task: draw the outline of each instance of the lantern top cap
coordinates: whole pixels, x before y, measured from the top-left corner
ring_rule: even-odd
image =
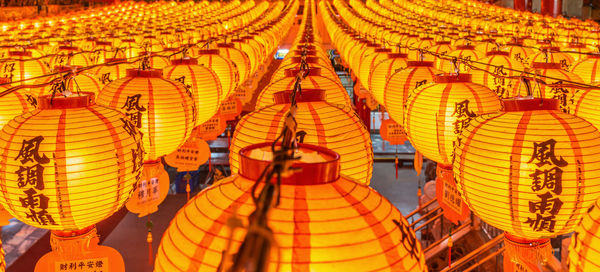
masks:
[[[532,68],[537,69],[561,69],[561,65],[560,63],[548,62],[550,63],[542,62],[535,62],[532,64]]]
[[[465,83],[472,82],[472,76],[471,74],[463,73],[458,74],[450,73],[443,73],[441,74],[435,75],[434,80],[435,83]]]
[[[127,69],[127,76],[130,77],[137,77],[158,78],[162,78],[163,74],[162,70],[158,69],[152,69],[144,70],[136,68],[132,68],[134,69]]]
[[[340,173],[339,154],[329,149],[319,146],[304,144],[298,144],[298,148],[295,151],[295,156],[301,157],[292,163],[291,167],[298,169],[281,177],[281,184],[300,186],[325,184],[339,180]],[[271,148],[272,143],[268,142],[264,143],[254,144],[241,149],[239,153],[240,155],[240,175],[251,180],[258,180],[264,170],[271,162],[273,156]]]
[[[11,82],[11,79],[7,77],[0,77],[0,84],[8,83]]]
[[[90,92],[81,92],[79,93],[72,93],[66,96],[60,95],[55,95],[53,98],[52,95],[45,95],[39,96],[38,100],[39,104],[38,109],[58,109],[81,108],[90,106],[94,104],[94,93]]]
[[[296,102],[316,102],[325,101],[325,91],[321,89],[302,89],[302,91],[296,95]],[[291,103],[291,95],[293,92],[293,90],[285,90],[287,91],[282,91],[274,93],[274,100],[275,104],[287,104]]]
[[[55,230],[51,231],[52,235],[63,238],[74,238],[86,235],[95,229],[95,225],[91,225],[91,226],[86,227],[79,230],[65,231],[61,231]]]
[[[433,62],[431,61],[408,61],[407,64],[408,67],[433,67]]]
[[[559,110],[559,105],[558,100],[554,99],[543,98],[523,97],[514,97],[516,98],[503,99],[502,102],[504,112],[530,111],[539,110]]]
[[[389,55],[388,53],[388,58],[407,58],[408,55],[405,53],[390,53]]]
[[[17,56],[30,57],[32,56],[32,52],[30,51],[9,51],[9,56]]]
[[[486,56],[509,56],[509,53],[505,51],[492,50],[494,51],[488,51],[486,54]]]
[[[181,59],[176,59],[171,61],[171,64],[174,65],[198,65],[198,60],[194,58],[179,58]]]
[[[285,76],[288,77],[296,77],[300,72],[300,68],[298,67],[294,68],[289,68],[285,70]],[[307,76],[321,76],[321,68],[319,67],[310,67]]]

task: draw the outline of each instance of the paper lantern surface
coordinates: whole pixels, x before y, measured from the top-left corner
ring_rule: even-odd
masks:
[[[19,116],[9,122],[0,133],[0,145],[3,151],[0,157],[0,185],[2,197],[0,202],[7,210],[24,223],[38,227],[55,230],[72,230],[84,228],[100,221],[116,212],[130,196],[140,175],[144,149],[141,143],[141,134],[121,112],[93,103],[93,93],[74,94],[69,97],[54,97],[50,103],[51,96],[40,97],[38,109]]]
[[[504,101],[504,112],[479,116],[472,119],[461,135],[456,151],[453,169],[457,185],[465,201],[476,215],[491,225],[521,238],[534,239],[547,238],[571,232],[585,211],[600,195],[600,182],[597,178],[600,173],[600,155],[596,148],[600,143],[600,134],[596,128],[582,118],[558,111],[558,101],[550,99],[515,99]]]
[[[269,212],[268,225],[273,230],[280,254],[274,248],[268,266],[268,271],[275,271],[277,265],[281,271],[351,271],[359,267],[363,270],[398,271],[427,271],[420,244],[399,211],[388,201],[372,189],[339,175],[336,154],[324,148],[300,144],[297,155],[301,156],[300,161],[294,163],[300,170],[283,178],[280,190],[281,202]],[[220,264],[231,231],[224,225],[235,209],[244,224],[248,224],[247,218],[254,209],[251,193],[254,184],[271,157],[270,148],[271,142],[247,147],[242,153],[244,157],[240,174],[227,177],[200,193],[178,212],[165,232],[158,251],[155,264],[155,271],[214,271]],[[232,254],[238,249],[246,230],[238,230],[232,236]],[[258,190],[263,186],[259,183]]]

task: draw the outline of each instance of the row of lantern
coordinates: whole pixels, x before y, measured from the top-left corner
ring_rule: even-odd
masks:
[[[232,169],[236,174],[217,183],[200,193],[177,214],[163,237],[155,266],[156,271],[212,270],[222,267],[226,268],[244,259],[232,257],[248,232],[237,228],[248,225],[248,217],[259,204],[253,201],[254,184],[273,156],[270,143],[282,132],[284,118],[292,116],[301,142],[296,153],[301,158],[291,165],[298,170],[283,175],[278,192],[279,204],[271,208],[267,227],[273,232],[270,244],[274,244],[268,263],[264,265],[269,270],[352,270],[359,266],[368,270],[377,269],[405,271],[426,271],[422,250],[414,233],[400,213],[391,203],[363,183],[368,183],[372,165],[372,154],[368,132],[350,107],[346,90],[339,88],[339,84],[322,47],[321,38],[315,27],[317,23],[316,8],[314,1],[304,3],[303,20],[299,27],[298,35],[280,66],[274,73],[270,83],[259,94],[256,110],[243,117],[239,123],[233,138],[230,158]],[[302,91],[294,94],[296,80],[304,75],[300,83]],[[297,108],[289,104],[295,99]],[[239,225],[227,223],[239,220]],[[248,265],[256,265],[249,261]]]
[[[226,97],[233,95],[238,83],[232,75],[237,75],[238,71],[231,54],[237,49],[239,56],[247,57],[246,53],[230,44],[224,44],[217,49],[202,50],[197,60],[185,58],[173,60],[171,66],[165,67],[164,72],[170,79],[164,78],[162,69],[133,69],[124,61],[105,66],[127,72],[102,87],[93,76],[76,72],[67,80],[54,84],[51,91],[45,85],[39,90],[33,89],[28,92],[13,91],[4,96],[2,120],[6,123],[0,135],[2,174],[0,186],[3,197],[0,204],[21,221],[34,226],[53,230],[53,241],[66,247],[53,251],[40,260],[36,269],[43,271],[55,267],[55,260],[84,259],[83,253],[111,255],[111,270],[121,271],[123,262],[116,259],[116,251],[97,246],[93,225],[111,215],[126,203],[129,209],[142,215],[153,212],[166,195],[169,183],[159,159],[180,147],[192,133],[192,129],[214,115]],[[276,34],[291,23],[290,7],[286,8],[285,19],[279,15],[285,4],[279,1],[271,3],[260,18],[251,22],[256,31],[239,42],[249,49],[256,49],[251,44],[261,44],[264,49],[272,52],[281,39]],[[228,80],[236,83],[226,93],[221,88]],[[218,65],[227,65],[232,71],[220,69]],[[260,54],[255,60],[265,60],[267,56]],[[81,239],[64,239],[69,236],[76,236]]]
[[[407,67],[387,77],[385,92],[374,97],[384,97],[384,104],[391,117],[404,126],[409,139],[417,151],[438,163],[439,181],[456,187],[460,193],[453,196],[465,202],[444,205],[454,208],[458,218],[465,205],[485,222],[506,232],[507,260],[527,265],[535,265],[550,257],[551,251],[547,238],[577,230],[571,248],[577,249],[568,255],[572,271],[595,271],[599,267],[594,250],[599,222],[592,205],[600,196],[596,177],[600,170],[599,155],[596,151],[600,138],[596,104],[598,91],[593,89],[583,90],[574,95],[572,107],[559,111],[560,101],[555,99],[536,99],[529,97],[502,99],[494,91],[482,84],[475,83],[476,73],[445,74],[433,70],[431,61],[409,62]],[[334,35],[344,35],[348,30],[340,20],[336,20],[327,4],[321,3],[326,24]],[[556,63],[535,63],[534,68],[557,71],[552,77],[568,74]],[[337,1],[335,6],[346,23],[353,19],[346,5]],[[369,45],[365,44],[352,55],[362,66],[367,59],[361,51],[367,51]],[[548,85],[546,89],[559,89],[563,86]],[[520,93],[512,93],[502,97],[515,97]],[[339,50],[344,53],[344,44],[339,44]],[[502,51],[492,55],[507,56]],[[394,62],[393,57],[381,62]],[[372,69],[372,79],[377,71]],[[587,210],[589,215],[582,220]],[[494,80],[493,75],[486,75]]]

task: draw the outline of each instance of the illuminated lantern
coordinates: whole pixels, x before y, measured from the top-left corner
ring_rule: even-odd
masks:
[[[120,112],[94,103],[92,93],[83,93],[67,95],[41,96],[38,101],[38,108],[15,118],[5,125],[0,135],[0,145],[4,151],[0,157],[1,193],[0,203],[19,220],[29,225],[52,230],[79,230],[101,221],[120,209],[130,196],[141,173],[143,148],[140,141],[141,135]],[[33,171],[37,177],[29,175]]]
[[[45,63],[38,59],[36,60],[29,60],[31,57],[31,52],[27,51],[10,51],[9,54],[10,61],[6,61],[0,65],[0,77],[8,78],[13,82],[21,81],[33,78],[37,78],[42,76],[48,74],[50,70]],[[19,82],[20,85],[33,83],[33,81],[28,81],[26,82]]]
[[[454,146],[457,136],[471,117],[500,110],[501,106],[500,100],[493,91],[486,87],[478,84],[472,83],[470,74],[444,74],[435,76],[433,84],[426,84],[414,89],[408,97],[404,114],[404,125],[411,143],[415,149],[428,158],[442,165],[447,166],[451,165]]]
[[[79,266],[83,271],[87,270],[125,272],[125,265],[122,256],[117,250],[106,246],[99,245],[99,237],[94,226],[78,231],[52,231],[50,237],[50,244],[53,250],[46,254],[39,259],[35,267],[35,272],[58,271],[62,267],[68,267],[62,270],[67,270],[69,266],[75,262],[76,266],[83,262],[83,266]]]
[[[522,43],[515,42],[513,43],[508,43],[506,46],[502,47],[501,51],[504,51],[509,53],[510,57],[524,65],[528,65],[527,61],[528,57],[535,54],[533,50],[530,48],[525,46],[524,47]]]
[[[571,72],[577,75],[581,78],[583,83],[590,83],[600,81],[600,54],[594,54],[592,55],[588,55],[588,57],[578,62],[574,63],[572,67]]]
[[[310,68],[315,67],[320,68],[322,76],[334,79],[337,75],[335,71],[332,67],[330,62],[324,62],[323,59],[313,56],[308,56],[304,59]],[[279,67],[273,74],[271,81],[275,81],[285,77],[288,69],[296,69],[300,68],[302,57],[292,57],[284,59],[284,60]]]
[[[126,114],[135,127],[139,128],[143,135],[143,142],[146,152],[143,160],[154,160],[175,150],[191,135],[191,131],[195,126],[195,105],[191,93],[179,82],[163,78],[161,70],[151,70],[129,69],[127,77],[112,82],[105,86],[100,93],[97,100],[98,104],[105,105],[120,110]]]
[[[589,53],[593,52],[592,51],[587,45],[579,43],[570,43],[566,50],[571,57],[572,57],[575,62],[580,61],[586,59]]]
[[[144,49],[138,46],[135,41],[134,39],[122,39],[121,42],[122,42],[120,46],[118,47],[124,48],[124,53],[125,51],[126,58],[131,58],[139,56],[144,53]]]
[[[536,93],[539,91],[543,98],[551,98],[559,100],[561,110],[565,112],[569,112],[570,98],[576,93],[577,89],[572,86],[571,82],[583,83],[583,80],[577,75],[562,69],[560,63],[549,63],[537,62],[532,64],[532,68],[536,70],[536,74],[541,76],[538,80],[544,81],[539,83],[533,82],[536,86],[532,86],[532,92]],[[518,87],[513,89],[516,93],[511,97],[522,96],[527,96],[531,94],[525,93],[526,88]]]
[[[171,61],[172,65],[166,67],[162,70],[167,78],[178,81],[184,84],[186,88],[190,88],[195,101],[197,115],[196,124],[198,125],[205,122],[218,112],[219,106],[223,99],[223,95],[220,82],[218,77],[212,70],[198,64],[196,59],[185,58]]]
[[[600,195],[600,182],[597,178],[600,169],[597,148],[600,143],[600,133],[587,121],[579,117],[559,111],[558,101],[551,99],[531,99],[504,99],[504,112],[483,115],[473,118],[463,131],[456,149],[453,167],[455,179],[462,197],[472,211],[485,222],[510,234],[508,238],[515,237],[521,240],[520,244],[543,243],[549,238],[573,231],[587,209]],[[535,254],[524,254],[522,258],[529,258],[538,263],[544,259],[552,258],[551,248],[533,249]],[[518,255],[512,254],[513,261],[518,261]]]
[[[474,49],[484,54],[484,55],[491,51],[497,51],[499,50],[499,46],[494,39],[485,39],[477,43]]]
[[[215,49],[211,49],[209,50],[200,50],[200,52],[197,59],[199,64],[204,66],[213,70],[220,80],[223,93],[223,100],[233,94],[239,83],[240,78],[238,70],[235,63],[219,55],[219,50]]]
[[[93,63],[89,59],[86,53],[82,52],[78,47],[70,46],[59,46],[58,51],[54,56],[50,58],[50,63],[51,67],[58,66],[79,66],[86,67],[91,65]]]
[[[66,91],[74,93],[81,92],[89,92],[97,95],[104,85],[94,76],[85,72],[77,72],[77,67],[55,67],[54,72],[63,72],[72,71],[76,75],[70,74],[71,75],[61,74],[56,76],[43,78],[40,80],[36,81],[36,84],[44,84],[61,77],[65,80]],[[62,81],[57,81],[53,84],[47,85],[37,88],[31,88],[31,93],[36,97],[41,95],[52,94],[53,90],[57,89],[56,85],[60,85]]]
[[[529,62],[531,67],[535,69],[534,65],[537,63],[559,63],[561,68],[567,71],[570,71],[570,68],[574,61],[573,57],[567,53],[559,52],[561,48],[557,47],[549,47],[541,49],[542,51],[538,53],[531,56]]]
[[[9,93],[4,96],[0,97],[0,105],[2,105],[0,108],[0,128],[1,128],[16,116],[20,115],[33,110],[37,107],[37,98],[29,94],[24,93],[19,90],[16,90],[10,93]],[[4,92],[11,87],[8,85],[0,86],[0,92]],[[0,84],[9,82],[7,78],[0,78]]]
[[[388,58],[377,63],[373,67],[370,72],[368,84],[368,90],[373,94],[378,93],[383,93],[386,86],[387,81],[391,75],[402,69],[407,67],[407,63],[406,54],[396,53],[386,55]]]
[[[474,46],[466,45],[456,46],[456,50],[453,51],[448,54],[449,57],[457,57],[457,65],[460,72],[465,72],[470,70],[470,67],[464,63],[462,59],[466,59],[468,61],[475,61],[481,58],[485,55],[479,51],[475,50]],[[450,60],[445,59],[441,59],[437,66],[438,69],[442,71],[447,73],[454,72],[456,68],[454,63]]]
[[[241,83],[245,81],[249,78],[251,69],[250,63],[248,55],[244,52],[234,47],[234,44],[218,44],[219,55],[229,60],[234,63],[237,69],[238,69],[239,81]]]
[[[373,157],[372,148],[369,132],[351,108],[340,105],[336,105],[328,101],[323,97],[327,94],[322,90],[303,89],[301,94],[297,96],[298,108],[296,115],[297,131],[303,131],[307,134],[302,138],[304,143],[319,145],[333,150],[341,155],[341,173],[362,183],[369,184],[371,178]],[[230,155],[230,167],[233,174],[239,170],[239,151],[248,145],[268,141],[274,141],[281,131],[286,114],[289,109],[291,91],[279,92],[275,94],[275,104],[247,114],[239,121],[231,142]]]
[[[435,41],[431,38],[423,38],[411,46],[417,49],[424,50],[429,52],[429,48],[434,46],[435,45]],[[422,58],[421,53],[419,50],[409,50],[408,53],[408,59],[411,60],[419,61],[421,60],[425,60],[425,55],[427,55],[426,53],[422,54],[424,55]]]
[[[412,90],[422,85],[433,82],[435,75],[443,72],[433,68],[433,62],[425,61],[421,62],[413,61],[409,61],[406,69],[400,70],[390,76],[382,93],[373,93],[375,97],[386,109],[389,115],[393,120],[402,125],[404,118],[404,108],[408,96]]]
[[[378,63],[388,58],[388,54],[391,53],[391,49],[381,48],[376,48],[373,53],[367,55],[363,57],[363,60],[359,64],[358,77],[364,87],[369,91],[369,80],[371,73],[373,67]]]
[[[502,98],[509,98],[514,92],[511,90],[516,87],[519,80],[507,78],[508,77],[516,77],[520,76],[520,73],[515,71],[523,71],[524,69],[523,65],[517,61],[509,57],[509,53],[501,51],[489,51],[486,58],[482,58],[472,65],[476,68],[471,71],[473,82],[479,84],[483,85],[495,91],[498,96]]]
[[[166,57],[164,57],[155,53],[143,52],[142,51],[141,56],[146,56],[147,58],[149,67],[150,67],[154,69],[162,69],[170,65],[171,65],[170,60]],[[145,58],[141,58],[133,65],[136,67],[141,67],[141,65]]]
[[[351,105],[347,91],[340,82],[338,78],[329,78],[321,75],[321,69],[316,67],[310,69],[307,77],[303,79],[301,84],[302,88],[311,89],[321,89],[325,91],[325,100],[330,103],[344,105]],[[264,88],[258,96],[256,104],[256,110],[274,104],[274,94],[279,91],[293,89],[296,79],[297,74],[300,73],[300,69],[288,69],[286,72],[286,77],[271,83]]]
[[[91,53],[91,61],[97,64],[101,63],[105,63],[109,60],[114,59],[121,59],[126,57],[125,53],[121,50],[117,50],[113,47],[113,43],[109,41],[96,41],[95,43],[96,45]]]
[[[574,272],[592,272],[600,270],[600,259],[599,259],[596,245],[600,242],[600,204],[598,199],[587,211],[578,224],[572,237],[568,252],[569,271]]]
[[[434,53],[440,55],[446,55],[454,50],[452,46],[450,41],[438,41],[434,45],[427,49],[428,52]],[[440,61],[436,56],[426,53],[422,56],[424,61],[432,61],[436,63]],[[421,59],[416,59],[419,60]]]
[[[114,59],[109,58],[105,59],[105,65],[100,66],[96,69],[92,69],[93,72],[100,81],[103,86],[115,80],[125,77],[127,74],[127,70],[135,67],[133,64],[127,63],[126,59]]]
[[[387,200],[373,189],[341,175],[339,157],[336,153],[322,147],[300,144],[297,154],[301,158],[290,165],[298,170],[283,176],[279,187],[280,203],[269,210],[267,227],[273,231],[277,249],[272,249],[266,271],[292,271],[296,269],[303,271],[353,271],[358,267],[362,270],[425,271],[426,267],[421,246],[414,233],[399,211]],[[234,208],[244,225],[248,225],[248,217],[255,209],[252,195],[254,186],[269,161],[264,159],[272,158],[271,143],[259,143],[241,150],[241,174],[228,177],[201,192],[177,213],[164,234],[158,250],[154,267],[156,271],[202,271],[217,270],[221,263],[229,263],[232,252],[227,253],[228,237],[232,238],[231,251],[238,250],[246,232],[245,228],[232,230],[226,227],[226,222],[232,215]],[[258,186],[258,191],[262,188],[262,181]]]

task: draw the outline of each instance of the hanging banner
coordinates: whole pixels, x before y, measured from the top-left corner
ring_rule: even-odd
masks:
[[[219,115],[226,121],[233,120],[242,113],[242,103],[240,99],[234,96],[232,96],[226,100],[222,102],[219,111]]]
[[[437,200],[444,213],[444,216],[455,224],[458,224],[458,221],[464,220],[468,218],[470,214],[470,211],[465,202],[464,203],[456,186],[451,168],[446,168],[442,167],[438,164],[437,170],[436,189],[436,194]]]
[[[143,166],[143,172],[142,176],[138,182],[135,190],[131,198],[127,201],[126,206],[130,212],[138,214],[138,217],[142,217],[155,212],[158,210],[158,205],[163,202],[167,195],[169,188],[170,181],[168,173],[164,169],[164,167],[160,161],[154,162],[145,162]]]
[[[167,164],[178,169],[178,172],[198,171],[199,166],[207,162],[211,154],[209,145],[202,139],[198,137],[191,136],[184,144],[175,151],[164,157]]]
[[[408,139],[404,129],[402,126],[391,119],[384,119],[381,123],[380,130],[380,134],[383,140],[387,141],[392,145],[403,145]]]
[[[61,237],[52,232],[51,241],[52,251],[46,254],[39,259],[34,270],[36,272],[49,272],[47,271],[66,272],[124,272],[125,268],[123,259],[120,253],[115,249],[105,246],[98,245],[99,240],[95,226],[91,231],[77,236],[67,236]]]
[[[218,136],[222,134],[226,130],[227,126],[226,121],[217,114],[210,119],[206,122],[199,126],[194,129],[192,133],[192,136],[198,137],[206,141],[216,140]]]

